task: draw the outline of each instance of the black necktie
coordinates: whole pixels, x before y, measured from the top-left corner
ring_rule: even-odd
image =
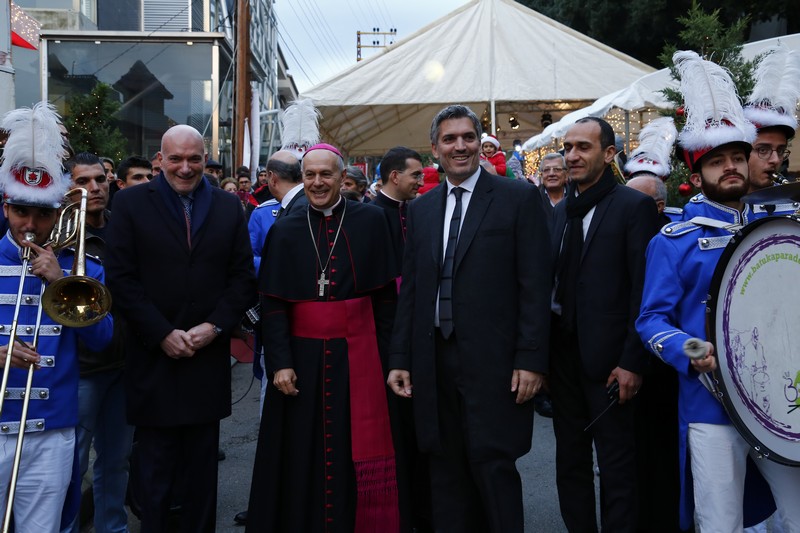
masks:
[[[462,209],[461,197],[465,189],[456,186],[452,191],[455,198],[455,206],[452,215],[444,259],[442,266],[439,291],[439,317],[440,331],[444,338],[448,339],[453,331],[453,315],[452,304],[454,260],[459,233]]]
[[[276,219],[280,218],[284,215],[285,211],[284,207],[280,207],[276,216]]]

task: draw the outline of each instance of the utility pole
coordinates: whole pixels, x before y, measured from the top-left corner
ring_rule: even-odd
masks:
[[[244,152],[245,128],[245,119],[248,115],[250,106],[249,61],[249,37],[250,15],[248,0],[237,0],[236,7],[236,50],[235,59],[236,63],[234,84],[235,90],[234,94],[233,139],[232,169],[229,175],[234,175],[235,170],[241,163]]]
[[[362,60],[361,48],[386,48],[392,44],[393,44],[396,37],[397,30],[394,27],[387,32],[381,32],[379,28],[373,28],[373,31],[369,32],[357,31],[357,62]],[[376,37],[371,42],[371,44],[362,44],[362,36],[371,35]]]

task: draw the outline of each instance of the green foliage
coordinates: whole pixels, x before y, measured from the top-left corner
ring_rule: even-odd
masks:
[[[659,56],[666,42],[671,42],[682,28],[679,19],[698,6],[696,0],[618,0],[611,2],[604,0],[517,0],[518,2],[622,52],[628,54],[645,63],[654,66],[659,65]],[[722,24],[732,26],[742,19],[742,13],[750,15],[743,27],[743,35],[747,36],[753,21],[765,21],[774,18],[785,20],[788,34],[800,32],[800,12],[797,8],[797,0],[704,0],[701,5],[710,12],[715,11]]]
[[[743,104],[752,91],[754,83],[754,72],[756,61],[745,61],[741,55],[744,39],[744,35],[748,22],[748,17],[741,17],[732,26],[727,26],[720,21],[720,9],[708,13],[695,4],[688,12],[686,16],[677,18],[683,28],[678,34],[678,43],[666,44],[660,56],[661,62],[669,68],[673,79],[680,80],[679,76],[672,62],[672,56],[676,50],[694,50],[707,60],[713,61],[728,69],[736,86],[740,99]],[[675,157],[672,162],[673,171],[667,183],[668,193],[667,205],[678,206],[684,205],[689,197],[683,197],[677,191],[681,183],[689,183],[690,170],[682,161]],[[672,116],[679,131],[685,121],[682,113],[677,111],[684,104],[679,90],[667,88],[661,91],[668,100],[674,104],[674,109],[666,114]]]
[[[110,157],[116,161],[124,159],[127,149],[127,141],[117,127],[117,122],[114,118],[114,114],[120,109],[121,105],[115,97],[115,93],[110,85],[98,82],[89,94],[73,94],[68,101],[68,112],[64,118],[64,123],[69,133],[69,140],[76,153],[86,151],[100,156]]]

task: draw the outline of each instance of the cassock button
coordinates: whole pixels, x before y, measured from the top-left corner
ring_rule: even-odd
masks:
[[[334,243],[333,242],[329,242],[329,246],[332,247],[333,247]]]
[[[325,383],[331,383],[332,379],[331,381],[331,378],[326,378],[325,381]]]
[[[329,433],[325,435],[325,438],[329,438],[328,439],[332,438],[332,434],[329,434]]]
[[[325,354],[327,355],[331,355],[332,353],[332,351],[330,350],[325,350]]]
[[[326,479],[329,481],[333,480],[333,476],[332,475],[328,475],[327,477],[326,475]]]
[[[333,229],[329,229],[328,232],[329,234],[333,234],[334,232],[334,230]]]
[[[335,256],[331,256],[331,259],[332,261],[337,259],[337,257]]]
[[[328,365],[330,364],[326,365],[325,366],[326,369],[331,369],[332,367],[332,365]]]
[[[332,494],[333,494],[333,490],[329,489],[324,492],[329,495]]]
[[[333,504],[329,504],[331,503],[327,504],[324,506],[328,509],[332,509],[333,508]]]
[[[329,523],[332,523],[334,521],[333,518],[328,518],[325,520]]]
[[[331,411],[332,409],[332,407],[330,406],[326,406],[325,409],[327,411]]]
[[[332,281],[330,282],[331,286],[336,286],[336,282]]]
[[[337,272],[337,271],[334,267],[332,270],[331,268],[331,273],[333,273]]]
[[[326,392],[325,395],[327,397],[329,397],[333,394],[330,392]]]
[[[330,453],[332,452],[332,448],[328,447],[327,449],[326,447],[326,453]]]
[[[336,297],[331,295],[329,298],[331,300],[336,300]]]

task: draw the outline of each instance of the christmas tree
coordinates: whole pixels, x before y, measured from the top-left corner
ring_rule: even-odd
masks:
[[[89,94],[73,94],[68,101],[68,112],[63,119],[69,133],[70,142],[75,152],[90,152],[102,157],[109,157],[119,162],[126,156],[127,148],[127,141],[117,127],[117,122],[113,115],[120,109],[121,105],[116,98],[117,94],[110,85],[98,82]]]
[[[757,60],[747,62],[741,55],[748,18],[743,16],[734,25],[727,27],[720,22],[718,9],[708,14],[698,6],[694,5],[685,16],[677,19],[684,28],[678,35],[679,44],[666,44],[660,57],[661,62],[670,69],[673,79],[679,80],[679,76],[673,66],[672,57],[676,50],[694,50],[706,60],[713,61],[728,69],[737,87],[739,98],[743,103],[752,91],[754,83],[754,71]],[[667,205],[674,206],[683,206],[689,198],[698,191],[689,184],[689,168],[680,160],[673,157],[671,178],[667,181],[668,194]],[[666,88],[661,91],[675,107],[665,114],[673,117],[678,131],[682,128],[684,121],[682,110],[682,97],[677,89]]]

